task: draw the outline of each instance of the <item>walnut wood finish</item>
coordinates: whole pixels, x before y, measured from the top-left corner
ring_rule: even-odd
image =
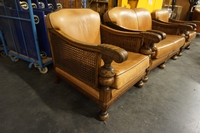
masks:
[[[154,33],[148,32],[139,32],[134,33],[116,30],[115,30],[104,25],[100,24],[100,17],[98,13],[89,9],[61,9],[46,16],[46,22],[51,49],[55,73],[55,82],[59,83],[61,79],[67,82],[74,87],[97,103],[100,109],[98,114],[98,118],[103,121],[109,118],[108,109],[115,100],[116,100],[124,93],[134,85],[143,86],[144,82],[148,80],[147,73],[148,75],[149,59],[151,55],[151,48],[154,42],[159,42],[162,37]],[[130,77],[127,81],[122,80],[119,76],[125,74]],[[86,34],[92,35],[84,41],[84,39],[79,36],[86,36]],[[74,34],[72,33],[78,29],[80,31]],[[95,33],[90,33],[89,31],[95,31]],[[93,38],[96,42],[91,41]],[[148,41],[144,40],[148,37]],[[73,23],[79,24],[77,26]],[[121,86],[117,85],[123,83]],[[130,73],[126,72],[130,70]],[[97,25],[94,27],[90,26]]]
[[[190,45],[191,41],[196,37],[196,24],[191,21],[185,21],[172,19],[168,18],[169,14],[168,10],[164,9],[159,9],[161,10],[155,10],[155,11],[151,13],[152,19],[154,20],[153,23],[154,28],[158,28],[159,29],[161,27],[166,27],[165,25],[171,25],[170,26],[173,31],[174,27],[177,31],[176,35],[181,35],[185,36],[185,40],[186,40],[184,45],[181,50],[181,51]],[[167,26],[169,30],[161,29],[168,34],[175,34],[168,31],[170,30],[169,26]],[[179,57],[181,54],[182,53],[179,53]],[[161,25],[161,26],[160,26],[158,27],[158,25]],[[163,25],[165,26],[162,26],[162,23]]]
[[[181,24],[177,24],[173,25],[162,22],[152,20],[151,14],[146,9],[140,8],[129,9],[121,7],[114,7],[106,12],[103,17],[104,17],[104,24],[114,29],[135,33],[140,33],[141,35],[144,31],[152,34],[150,35],[144,36],[143,45],[142,49],[140,51],[142,54],[144,49],[146,53],[151,53],[151,65],[149,69],[149,71],[160,65],[163,68],[165,68],[165,65],[163,65],[166,61],[175,55],[176,55],[181,52],[180,51],[185,42],[185,38],[184,37],[186,33],[185,34],[185,29],[189,29],[193,26]],[[160,37],[160,41],[156,42],[151,35],[156,35]],[[163,50],[164,47],[168,49]],[[158,52],[160,52],[159,56]],[[176,43],[173,42],[178,42]]]

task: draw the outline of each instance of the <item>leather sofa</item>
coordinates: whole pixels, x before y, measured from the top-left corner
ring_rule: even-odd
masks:
[[[106,12],[103,16],[103,24],[104,24],[114,29],[117,29],[122,31],[126,31],[133,32],[133,33],[146,31],[159,34],[162,36],[163,40],[157,43],[152,43],[151,48],[152,52],[151,53],[151,64],[149,68],[149,71],[153,69],[158,66],[161,68],[165,68],[165,63],[169,58],[177,59],[177,55],[179,54],[181,49],[185,44],[185,39],[184,34],[180,33],[181,29],[185,27],[181,26],[166,24],[152,20],[151,15],[149,11],[143,8],[138,8],[130,9],[122,7],[114,7]]]
[[[185,37],[186,41],[183,47],[181,48],[185,49],[183,48],[189,49],[189,47],[192,41],[196,36],[196,24],[191,21],[185,21],[177,20],[169,18],[169,13],[167,9],[159,9],[161,10],[156,10],[151,13],[152,17],[152,19],[156,21],[163,22],[164,24],[168,24],[180,26],[181,25],[185,26],[186,27],[181,29],[181,33],[179,34],[185,34]],[[184,25],[189,25],[187,26]]]
[[[143,86],[144,82],[148,80],[147,76],[147,70],[150,65],[150,51],[149,53],[151,43],[156,43],[161,40],[161,36],[150,32],[138,32],[134,33],[115,30],[106,26],[101,24],[100,17],[98,13],[90,9],[61,9],[51,13],[46,16],[46,24],[48,31],[48,35],[51,48],[53,62],[55,75],[55,83],[59,83],[61,79],[64,80],[97,103],[100,109],[97,117],[101,120],[105,120],[109,118],[108,109],[112,103],[120,97],[124,93],[134,85],[141,87]],[[142,44],[146,37],[150,43],[144,45]]]

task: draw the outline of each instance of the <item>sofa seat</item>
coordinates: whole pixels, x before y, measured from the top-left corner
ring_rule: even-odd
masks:
[[[169,14],[168,10],[164,9],[159,9],[161,10],[156,10],[151,13],[152,19],[158,22],[162,22],[166,24],[167,25],[171,24],[172,25],[176,25],[178,27],[183,27],[180,31],[182,32],[178,34],[185,34],[185,39],[186,37],[185,43],[182,48],[182,49],[187,48],[188,48],[191,42],[196,36],[196,29],[195,31],[196,24],[191,21],[185,21],[172,19],[168,17],[169,15]]]
[[[166,39],[165,39],[160,42],[156,44],[155,43],[156,51],[155,56],[152,57],[157,58],[162,58],[164,56],[168,55],[174,51],[181,48],[183,45],[185,41],[185,40],[186,39],[181,36],[176,36],[167,34]],[[175,41],[172,41],[173,40]]]
[[[113,69],[114,67],[115,69],[115,73],[116,73],[115,77],[115,81],[111,86],[112,88],[119,89],[123,88],[123,85],[125,85],[134,80],[132,76],[133,75],[135,75],[135,79],[136,78],[140,75],[144,73],[149,66],[149,63],[150,61],[148,56],[144,55],[138,53],[128,52],[128,59],[124,62],[119,64],[119,63],[112,62]]]
[[[189,37],[188,41],[192,41],[196,36],[196,31],[189,31]]]

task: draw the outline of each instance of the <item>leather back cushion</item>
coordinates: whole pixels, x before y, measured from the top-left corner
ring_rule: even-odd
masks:
[[[160,9],[162,10],[156,10],[153,12],[152,12],[151,16],[152,14],[152,19],[160,20],[161,21],[165,22],[169,22],[169,14],[168,10],[164,9]]]
[[[193,14],[193,20],[196,20],[200,21],[200,8],[195,8]]]
[[[134,9],[130,9],[123,7],[115,7],[107,11],[104,15],[104,22],[111,22],[123,27],[130,29],[139,30],[147,30],[151,29],[151,24],[152,26],[151,20],[151,16],[148,10],[142,8]]]
[[[48,20],[52,28],[54,28],[61,31],[74,39],[79,40],[77,41],[85,42],[93,44],[96,43],[96,44],[100,44],[100,17],[98,13],[90,9],[62,9],[52,13],[48,16],[49,18],[49,20]]]
[[[137,16],[138,22],[139,31],[140,30],[151,30],[152,28],[152,20],[150,12],[146,9],[144,8],[136,8],[132,9],[134,10]]]

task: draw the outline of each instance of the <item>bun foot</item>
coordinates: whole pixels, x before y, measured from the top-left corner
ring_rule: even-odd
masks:
[[[177,55],[175,55],[170,59],[177,60],[178,59]]]
[[[188,46],[184,49],[189,50],[191,48]]]
[[[109,117],[109,115],[107,111],[103,112],[105,111],[100,111],[98,114],[98,119],[102,121],[104,121],[108,119]]]
[[[148,77],[146,75],[143,79],[143,82],[147,82],[148,81]]]
[[[178,56],[182,56],[182,52],[180,52],[179,51]]]
[[[143,80],[140,80],[139,82],[135,84],[136,87],[141,88],[145,85],[144,84]]]
[[[162,69],[164,69],[166,67],[165,63],[162,64],[158,66],[158,67]]]

